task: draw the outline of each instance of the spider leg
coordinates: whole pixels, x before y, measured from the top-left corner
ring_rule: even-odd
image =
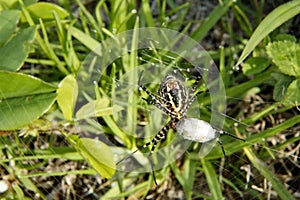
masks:
[[[152,153],[151,151],[148,157],[151,167],[152,174],[153,178],[154,181],[156,186],[158,185],[156,179],[154,169],[154,165],[152,157]]]
[[[152,146],[149,154],[148,157],[151,167],[153,178],[156,185],[156,186],[158,185],[156,179],[154,171],[154,165],[152,157],[152,155],[155,149],[158,142],[164,139],[165,139],[166,135],[171,128],[172,130],[175,126],[173,121],[171,121],[159,131],[152,140],[146,143],[142,146],[140,147],[136,150],[120,160],[116,163],[116,165],[120,164],[123,161],[133,156],[137,151],[142,150],[146,148],[152,144]]]
[[[141,71],[140,76],[139,74],[138,86],[140,91],[142,91],[142,90],[146,92],[148,94],[155,104],[160,104],[160,99],[158,99],[150,92],[152,91],[150,91],[142,84],[141,79],[144,71]]]
[[[154,105],[155,105],[155,101],[146,99],[147,98],[141,98],[149,104]]]
[[[200,70],[200,68],[196,67],[198,68],[187,68],[186,71],[190,74],[195,74],[191,76],[195,77],[195,82],[194,82],[191,90],[189,95],[194,96],[195,91],[200,84],[201,79],[202,81],[202,76]],[[195,97],[197,95],[196,93]]]
[[[154,105],[161,110],[165,112],[167,112],[165,108],[163,108],[165,107],[160,104],[157,104],[155,101],[146,99],[147,98],[141,98],[149,104],[152,105]],[[172,114],[171,112],[170,114]]]
[[[158,108],[164,112],[169,114],[171,116],[175,117],[176,115],[169,111],[165,105],[167,105],[167,104],[163,98],[159,96],[156,97],[156,96],[151,93],[151,91],[150,91],[141,83],[141,79],[144,71],[141,71],[140,76],[139,74],[138,86],[140,91],[145,91],[151,99],[152,100],[148,100],[144,98],[142,99],[144,100],[148,103],[152,105],[154,105]]]
[[[150,92],[152,91],[150,91],[142,84],[141,79],[144,71],[141,71],[140,76],[139,74],[138,86],[140,91],[142,91],[142,90],[146,92],[150,97],[151,98],[153,103],[151,104],[157,105],[161,104],[161,102],[163,99],[158,96],[159,97],[157,97]]]
[[[216,133],[220,135],[227,135],[231,137],[245,142],[245,139],[240,138],[234,135],[222,130],[216,130]],[[225,155],[223,156],[226,156],[224,148],[222,143],[220,139],[217,140],[222,149],[223,154]]]
[[[217,133],[221,135],[227,135],[231,137],[245,142],[245,139],[241,138],[238,137],[225,131],[221,130],[217,130]]]
[[[186,102],[186,106],[181,111],[182,116],[188,109],[194,101],[196,97],[199,93],[194,94],[196,93],[195,92],[197,88],[198,87],[201,80],[202,80],[202,76],[200,74],[198,75],[197,75],[196,79],[190,91],[189,92],[188,97]]]
[[[199,73],[196,77],[196,79],[193,85],[191,90],[192,92],[193,95],[194,93],[199,85],[200,85],[200,81],[202,80],[202,77]],[[195,96],[198,95],[198,94],[199,93],[195,94]]]
[[[226,156],[223,144],[221,141],[221,140],[218,139],[217,141],[221,147],[224,157]]]
[[[201,75],[197,75],[196,79],[192,87],[192,88],[189,93],[189,102],[187,103],[191,103],[189,105],[193,102],[195,98],[199,93],[194,94],[196,93],[195,92],[197,88],[200,84],[201,79],[202,81],[202,77]]]
[[[134,151],[128,155],[117,162],[116,165],[118,165],[125,160],[133,156],[133,154],[134,154],[140,149],[138,149]]]
[[[171,121],[165,126],[164,126],[152,140],[152,141],[145,144],[142,148],[145,148],[151,144],[153,144],[153,145],[150,151],[148,158],[151,166],[152,174],[154,181],[157,187],[158,183],[157,185],[154,169],[154,165],[152,157],[152,155],[155,149],[158,142],[164,139],[165,139],[166,135],[168,132],[172,127],[173,122]]]

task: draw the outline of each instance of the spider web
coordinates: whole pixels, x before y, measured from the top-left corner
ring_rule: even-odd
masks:
[[[228,160],[221,159],[221,162],[217,161],[213,162],[216,169],[219,168],[219,176],[227,181],[235,181],[235,179],[242,181],[242,188],[249,189],[250,187],[252,192],[257,193],[257,197],[261,193],[265,193],[271,197],[276,197],[271,185],[265,180],[264,176],[260,175],[251,165],[247,159],[242,154],[235,154]],[[299,127],[295,126],[292,130],[287,130],[260,143],[251,143],[258,153],[260,149],[269,151],[271,153],[276,153],[282,156],[282,160],[295,166],[299,167],[299,146],[296,142],[281,149],[271,147],[277,145],[279,140],[282,144],[291,138],[299,138]],[[76,165],[72,164],[74,168],[62,168],[54,166],[64,166],[58,161],[53,159],[48,162],[51,169],[61,173],[64,177],[61,185],[65,188],[64,195],[71,195],[72,191],[72,186],[79,183],[74,181],[74,174],[65,171],[76,170],[86,166],[87,162]],[[47,180],[40,180],[44,174],[39,174],[39,170],[33,180],[39,182],[44,182],[44,184],[38,185],[41,188],[51,197],[55,196],[55,192],[60,193],[61,191],[54,186],[60,186],[61,178],[57,176],[48,177]],[[262,99],[257,95],[252,95],[250,100],[240,99],[235,99],[239,105],[238,108],[243,107],[249,115],[256,110],[251,106],[253,105],[258,109],[275,102],[266,101]],[[288,115],[286,116],[279,116],[277,121],[268,116],[253,126],[246,128],[252,134],[263,131],[272,125],[278,125],[292,116]],[[158,123],[151,124],[149,128],[142,129],[151,129],[151,133],[154,134],[164,125],[166,117],[162,113],[152,108],[145,108],[149,111],[153,111],[149,118],[149,122],[158,121]],[[210,191],[207,187],[207,180],[203,178],[203,174],[199,173],[195,174],[195,183],[193,189],[204,193]],[[28,153],[33,155],[36,154],[35,150],[49,147],[49,140],[48,136],[40,136],[34,144],[34,149],[28,148]],[[124,89],[119,91],[126,92],[130,91],[129,95],[136,95],[137,99],[136,85],[126,80],[125,75],[123,80],[115,80],[117,84],[131,88],[131,90]],[[279,160],[275,166],[278,173],[296,174],[295,169],[291,169]],[[165,152],[160,152],[162,155],[155,155],[159,158],[156,163],[166,163],[163,160],[170,158],[167,155],[174,150],[171,148],[165,148]],[[28,166],[34,167],[40,160],[36,160],[32,162],[26,161],[17,163],[24,168]],[[148,76],[142,81],[153,83],[152,79],[159,84],[160,78],[155,78]],[[140,158],[135,159],[142,163],[145,159],[144,166],[148,162],[143,154],[138,154]],[[299,191],[297,184],[298,179],[289,187],[294,191]],[[66,141],[62,138],[56,137],[63,147]],[[234,111],[235,105],[229,111],[229,115],[236,116]],[[184,151],[179,153],[184,153],[192,157],[194,154],[189,151]],[[226,175],[231,173],[234,171],[235,175],[226,180]],[[156,169],[166,168],[167,165],[157,165]],[[146,65],[141,68],[150,71],[151,66]],[[191,143],[187,140],[188,144],[176,148],[181,150]],[[234,166],[237,160],[244,163],[242,165]],[[100,185],[103,181],[98,177],[95,181]],[[2,144],[11,142],[2,138]],[[145,133],[145,136],[150,139],[152,135]],[[29,144],[21,140],[22,145],[26,146]],[[56,151],[55,147],[50,147],[49,150]],[[192,115],[191,116],[200,114],[195,113],[187,113]],[[10,160],[11,164],[13,165],[14,160]],[[121,103],[117,99],[115,103]],[[135,104],[132,106],[139,106],[139,104]],[[209,146],[216,146],[215,143]],[[174,158],[179,159],[175,154]],[[16,138],[11,138],[11,140],[16,140]],[[226,139],[223,144],[227,144]],[[41,171],[46,169],[41,167]],[[290,111],[294,113],[295,109]],[[122,120],[116,120],[121,123]],[[238,126],[244,126],[239,123]],[[56,130],[47,130],[51,132]],[[287,184],[290,181],[285,180]],[[177,142],[175,138],[174,143]],[[148,168],[148,171],[152,169]]]

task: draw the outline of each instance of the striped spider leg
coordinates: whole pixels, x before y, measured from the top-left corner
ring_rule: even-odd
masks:
[[[146,143],[141,147],[124,158],[117,162],[117,164],[130,157],[139,150],[143,150],[149,146],[152,145],[150,152],[148,157],[151,165],[152,173],[156,186],[157,184],[154,172],[154,165],[152,159],[152,155],[155,149],[157,144],[162,140],[166,138],[166,135],[170,129],[173,129],[175,133],[177,123],[184,118],[186,113],[188,109],[195,99],[196,96],[195,91],[201,79],[200,73],[195,81],[191,89],[192,90],[188,90],[181,80],[176,77],[175,73],[170,74],[166,75],[160,85],[158,92],[158,96],[155,95],[144,86],[141,81],[143,73],[143,71],[139,74],[138,86],[140,91],[145,91],[152,100],[143,99],[148,103],[154,105],[165,113],[170,117],[170,121],[159,131],[151,141]]]
[[[124,158],[120,160],[117,164],[130,157],[139,150],[143,150],[149,146],[152,145],[150,152],[148,157],[150,162],[151,166],[152,173],[155,184],[157,185],[154,170],[154,164],[152,159],[152,155],[157,145],[161,140],[165,139],[168,132],[171,128],[185,139],[202,143],[206,143],[216,139],[222,149],[223,155],[226,156],[224,148],[222,143],[219,139],[219,135],[226,135],[242,141],[246,141],[225,131],[214,128],[208,123],[204,121],[199,119],[186,117],[186,113],[188,109],[191,105],[195,99],[198,93],[195,94],[196,89],[201,79],[201,75],[197,76],[191,90],[188,90],[181,80],[176,77],[174,73],[166,75],[160,85],[158,92],[158,97],[150,92],[141,82],[143,71],[139,75],[138,85],[140,91],[145,91],[152,100],[143,99],[148,103],[154,105],[165,113],[169,115],[170,120],[154,137],[151,141],[146,143],[142,146]]]

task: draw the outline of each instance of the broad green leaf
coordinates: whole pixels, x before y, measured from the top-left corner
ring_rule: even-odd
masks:
[[[292,82],[293,78],[289,76],[285,75],[281,73],[272,73],[272,77],[276,80],[276,82],[274,86],[273,95],[274,100],[279,101],[281,101],[286,95],[287,89],[290,83]]]
[[[111,150],[107,145],[100,141],[88,138],[78,138],[78,136],[73,135],[69,137],[69,139],[72,144],[82,155],[95,169],[100,175],[106,178],[110,178],[114,175],[116,168],[116,167],[115,163],[113,159],[113,154]]]
[[[109,99],[105,98],[103,98],[101,99],[92,101],[81,107],[76,114],[76,117],[78,120],[93,117],[97,117],[111,115],[114,113],[121,111],[123,108],[117,105],[111,106],[113,107],[108,107],[110,102]]]
[[[262,39],[266,37],[268,34],[281,25],[296,15],[300,13],[300,0],[295,0],[284,4],[280,6],[275,9],[269,14],[266,17],[259,25],[256,29],[247,43],[236,65],[240,65],[244,60],[250,53],[259,43]]]
[[[40,117],[46,112],[47,112],[52,105],[55,101],[56,97],[56,93],[47,93],[43,94],[38,94],[30,96],[25,96],[6,99],[2,99],[0,103],[0,130],[14,130],[22,127],[29,124]]]
[[[19,33],[0,48],[0,70],[17,71],[23,65],[24,61],[28,55],[30,42],[31,43],[33,41],[36,31],[36,27],[29,27],[25,29],[22,29]]]
[[[63,19],[70,15],[69,14],[69,13],[61,7],[57,5],[52,3],[42,2],[38,2],[27,7],[27,9],[29,12],[34,21],[38,22],[38,21],[40,18],[46,21],[49,20],[54,20],[54,17],[53,12],[55,11],[61,20],[62,19]],[[26,19],[24,15],[22,13],[21,17],[21,21],[26,23]]]
[[[275,36],[274,41],[283,41],[287,40],[288,41],[297,42],[297,38],[295,36],[288,34],[279,34]]]
[[[1,82],[0,87],[0,100],[3,100],[9,98],[16,97],[29,96],[37,94],[45,93],[49,93],[55,91],[57,88],[54,86],[39,79],[35,77],[19,73],[0,71],[0,78]]]
[[[62,81],[57,91],[57,101],[60,108],[66,120],[72,120],[74,109],[78,94],[78,86],[76,80],[73,75],[67,75]]]
[[[284,97],[283,102],[284,104],[291,105],[291,104],[298,105],[300,104],[300,80],[298,79],[295,80],[288,86],[287,91]]]
[[[0,13],[0,36],[1,34],[0,41],[0,47],[10,38],[15,30],[16,30],[18,21],[19,19],[20,12],[17,10],[5,10]]]
[[[18,3],[18,0],[1,0],[0,3],[0,11],[7,9],[6,10],[13,8],[15,8],[17,3]]]
[[[296,76],[300,77],[300,45],[294,42],[290,41],[277,41],[279,42],[274,42],[269,44],[267,47],[267,52],[269,56],[279,69],[281,72],[287,75],[292,76]]]
[[[251,57],[243,64],[242,69],[244,74],[247,75],[252,75],[257,74],[265,70],[270,64],[270,60],[266,58],[262,57]]]
[[[3,8],[3,10],[15,9],[19,9],[20,5],[19,7],[19,0],[0,0],[0,12]],[[36,3],[37,0],[23,0],[23,1],[26,6],[30,5],[34,3]]]
[[[0,115],[3,117],[0,117],[0,130],[12,130],[17,129],[29,124],[33,121],[37,119],[47,111],[51,106],[54,102],[57,94],[53,93],[57,88],[37,78],[28,75],[17,73],[0,71],[0,78],[1,82],[0,87]]]

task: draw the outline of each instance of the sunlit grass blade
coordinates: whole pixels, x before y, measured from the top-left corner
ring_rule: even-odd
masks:
[[[79,29],[68,25],[69,30],[72,36],[78,40],[85,46],[90,50],[92,51],[93,50],[101,44],[96,40]]]
[[[77,99],[78,93],[78,86],[75,77],[72,75],[68,75],[62,80],[59,87],[57,91],[57,102],[60,108],[63,113],[64,117],[68,120],[72,120],[73,116],[74,109],[75,103]]]
[[[259,42],[275,29],[296,15],[300,13],[300,0],[295,0],[290,2],[289,2],[282,5],[273,10],[259,25],[256,29],[247,43],[236,65],[236,66],[240,65],[256,46],[257,46]]]

